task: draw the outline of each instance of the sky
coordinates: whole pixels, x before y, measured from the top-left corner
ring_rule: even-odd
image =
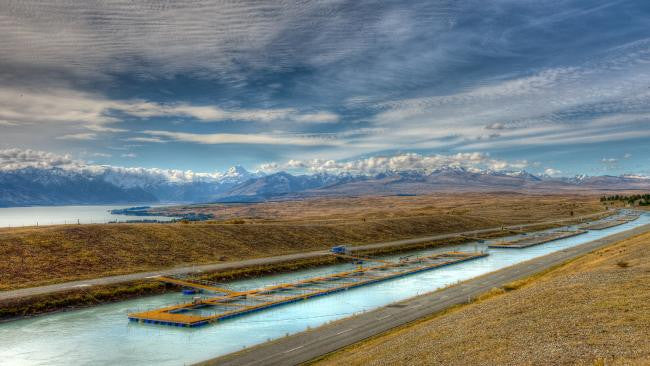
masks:
[[[51,154],[94,164],[214,172],[239,164],[251,170],[321,170],[331,165],[341,170],[381,159],[397,169],[416,160],[441,162],[478,159],[490,168],[554,175],[650,174],[650,1],[501,0],[325,1],[61,1],[7,0],[0,2],[0,148],[14,157]]]

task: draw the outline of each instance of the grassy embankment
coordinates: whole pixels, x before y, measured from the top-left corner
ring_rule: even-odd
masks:
[[[319,365],[424,365],[435,364],[458,365],[580,364],[591,365],[623,365],[650,364],[650,291],[650,234],[644,234],[582,257],[543,274],[490,291],[474,303],[455,308],[414,324],[408,325],[337,352],[315,363]]]
[[[134,224],[62,226],[0,229],[0,256],[8,260],[0,262],[0,291],[75,280],[194,264],[222,262],[323,249],[339,244],[358,244],[522,223],[570,217],[572,212],[577,216],[602,210],[597,197],[524,196],[511,194],[466,195],[407,196],[353,199],[355,209],[351,210],[349,200],[315,200],[314,207],[328,206],[321,221],[307,211],[304,221],[295,217],[296,207],[310,207],[305,201],[268,204],[275,216],[285,220],[244,220],[244,224],[220,221],[185,224]],[[163,284],[139,282],[51,295],[0,304],[0,317],[30,314],[58,309],[67,306],[92,304],[167,290]],[[335,259],[318,259],[258,268],[252,268],[215,274],[210,277],[222,280],[329,263]],[[264,209],[263,205],[254,205],[256,210]],[[358,216],[361,211],[366,211],[366,216]],[[337,219],[330,218],[333,213],[337,213]],[[425,243],[420,246],[444,243]]]

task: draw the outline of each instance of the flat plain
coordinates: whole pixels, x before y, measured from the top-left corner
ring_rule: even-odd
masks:
[[[232,261],[324,249],[341,244],[361,244],[414,237],[565,218],[603,211],[597,197],[584,195],[566,196],[497,193],[493,194],[444,194],[421,196],[406,196],[318,199],[299,201],[256,204],[216,205],[209,209],[218,211],[220,219],[204,222],[157,224],[60,225],[56,226],[0,229],[0,256],[7,259],[0,262],[0,290],[6,290],[82,279],[160,269],[178,266]],[[194,210],[205,210],[202,205]]]

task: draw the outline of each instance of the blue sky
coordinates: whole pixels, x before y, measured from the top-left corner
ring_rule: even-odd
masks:
[[[0,149],[31,149],[63,154],[98,164],[167,168],[210,172],[239,163],[252,170],[263,166],[281,170],[295,165],[307,169],[328,160],[346,161],[416,152],[423,156],[466,156],[476,154],[505,163],[502,168],[560,175],[650,173],[650,3],[646,1],[391,1],[175,2],[146,1],[134,3],[104,1],[95,3],[65,0],[56,2],[4,1],[0,5]]]

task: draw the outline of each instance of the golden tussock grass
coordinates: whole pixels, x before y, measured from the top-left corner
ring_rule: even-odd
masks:
[[[459,307],[418,323],[406,326],[335,353],[318,362],[319,365],[429,365],[434,364],[457,365],[574,365],[650,365],[650,256],[650,234],[644,234],[582,257],[542,274],[491,290],[474,303]]]

